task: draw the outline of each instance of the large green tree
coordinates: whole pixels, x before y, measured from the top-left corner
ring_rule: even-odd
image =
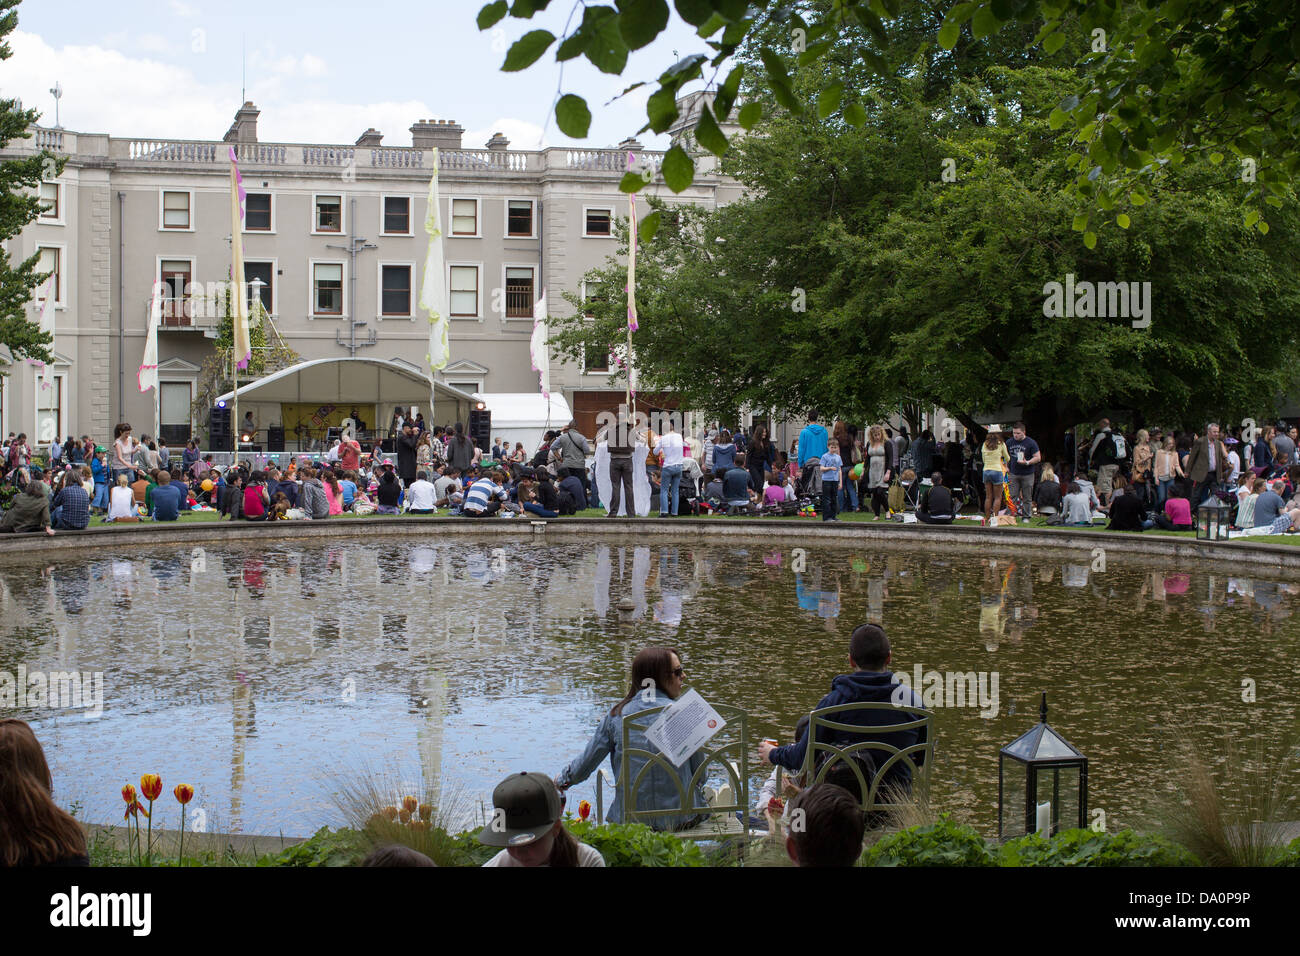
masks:
[[[38,272],[39,254],[16,264],[12,262],[2,243],[19,235],[25,227],[39,217],[42,207],[37,193],[42,179],[53,179],[63,169],[63,161],[48,153],[40,153],[24,159],[11,159],[0,162],[0,346],[4,346],[12,359],[30,358],[48,362],[53,360],[47,347],[53,339],[28,318],[28,309],[35,289],[49,278],[49,273]],[[38,111],[21,108],[16,99],[0,99],[0,149],[5,148],[12,140],[30,138],[29,127],[39,119]],[[12,52],[6,38],[17,26],[17,0],[0,0],[0,61],[10,58]]]
[[[1030,29],[1022,44],[1065,56],[1082,67],[1058,101],[1040,105],[1055,125],[1071,129],[1077,157],[1068,190],[1074,204],[1062,214],[1084,214],[1082,240],[1091,249],[1102,227],[1152,198],[1151,189],[1163,169],[1205,155],[1219,163],[1230,156],[1231,173],[1250,185],[1240,204],[1248,225],[1265,231],[1267,206],[1278,206],[1300,170],[1300,143],[1294,133],[1300,96],[1300,4],[1283,0],[875,0],[673,0],[677,18],[695,28],[702,48],[627,89],[652,86],[644,129],[664,133],[678,120],[677,94],[701,78],[718,96],[701,110],[693,129],[699,145],[721,156],[730,145],[721,127],[733,119],[749,130],[769,107],[753,100],[740,107],[741,88],[769,93],[783,111],[840,117],[852,127],[865,124],[872,89],[912,67],[911,55],[899,56],[898,33],[920,23],[934,48],[948,51]],[[583,4],[583,16],[560,38],[541,28],[528,31],[508,51],[501,69],[510,73],[530,67],[553,47],[556,62],[584,56],[601,71],[621,76],[630,51],[645,47],[664,31],[673,15],[666,0],[617,0],[611,5]],[[551,0],[494,0],[480,8],[479,29],[490,29],[507,16],[527,21]],[[583,98],[570,93],[556,98],[556,124],[569,136],[586,137],[591,113]],[[674,146],[663,165],[664,181],[676,192],[685,188],[694,176],[692,159]],[[873,75],[865,81],[851,69],[826,69],[815,89],[799,89],[798,71],[827,63],[839,62],[866,65]],[[748,46],[755,49],[748,61],[738,55]]]
[[[1296,335],[1288,319],[1300,305],[1298,224],[1289,206],[1267,236],[1245,226],[1235,212],[1246,186],[1223,179],[1210,161],[1191,162],[1154,180],[1152,214],[1103,235],[1090,249],[1077,242],[1060,137],[1046,117],[1075,79],[1072,72],[1028,63],[1005,69],[977,60],[938,79],[919,68],[885,87],[857,129],[829,116],[780,114],[738,145],[730,169],[750,190],[747,198],[714,212],[670,206],[638,265],[638,306],[643,319],[634,339],[643,388],[677,390],[689,404],[723,414],[744,404],[795,411],[814,406],[864,419],[913,401],[945,407],[967,422],[1008,402],[1023,404],[1030,427],[1050,445],[1065,426],[1114,407],[1168,423],[1266,410],[1292,381]],[[1092,282],[1150,282],[1150,326],[1117,318],[1051,318],[1044,315],[1045,287],[1070,275]],[[594,319],[557,320],[553,343],[573,357],[584,342],[621,341],[625,299],[619,294],[589,307]],[[622,264],[614,261],[593,277],[606,289],[622,289]]]

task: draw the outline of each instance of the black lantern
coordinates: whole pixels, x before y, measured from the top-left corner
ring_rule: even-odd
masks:
[[[1212,495],[1197,510],[1195,522],[1195,535],[1197,540],[1216,541],[1229,539],[1230,519],[1230,508],[1216,496]]]
[[[1008,839],[1045,829],[1048,837],[1060,831],[1062,817],[1070,824],[1077,809],[1077,827],[1084,828],[1087,811],[1087,758],[1047,724],[1046,693],[1042,693],[1040,709],[1040,722],[999,752],[999,839]],[[1019,792],[1014,777],[1023,771],[1023,796]],[[1013,792],[1004,799],[1004,785],[1010,783]]]

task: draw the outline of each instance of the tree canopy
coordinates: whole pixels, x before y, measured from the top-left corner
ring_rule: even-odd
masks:
[[[933,61],[967,47],[1012,37],[1022,51],[1062,58],[1079,69],[1058,101],[1038,104],[1054,129],[1068,128],[1074,151],[1057,160],[1069,164],[1072,207],[1061,211],[1080,223],[1083,242],[1092,249],[1105,223],[1125,228],[1168,168],[1205,157],[1248,185],[1239,205],[1247,226],[1267,231],[1266,208],[1279,206],[1300,169],[1300,147],[1295,132],[1300,90],[1300,5],[1288,0],[1033,0],[765,0],[674,0],[671,11],[667,0],[615,0],[613,5],[583,4],[583,18],[562,38],[540,29],[529,31],[510,47],[501,68],[508,72],[527,69],[553,48],[557,63],[584,56],[601,71],[622,76],[630,51],[644,48],[665,30],[673,17],[695,28],[703,49],[666,66],[658,77],[636,80],[624,92],[651,85],[642,131],[667,132],[679,118],[678,93],[700,79],[715,96],[701,108],[692,132],[700,147],[721,156],[731,145],[722,127],[733,122],[747,131],[775,108],[794,114],[809,112],[859,128],[866,123],[873,89],[914,70],[916,47],[898,43],[901,35],[917,30]],[[479,9],[479,29],[490,29],[506,17],[528,21],[551,0],[494,0]],[[560,95],[553,107],[559,129],[580,139],[588,133],[591,111],[581,96]],[[677,193],[693,181],[693,160],[680,144],[670,149],[661,168],[664,182]],[[796,81],[800,73],[818,66],[821,81],[811,88]],[[848,65],[867,67],[865,77]]]

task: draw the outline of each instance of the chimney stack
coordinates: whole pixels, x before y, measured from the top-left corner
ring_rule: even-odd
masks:
[[[366,130],[356,141],[356,146],[363,147],[379,147],[382,142],[383,134],[371,127]]]
[[[418,121],[409,129],[412,135],[412,147],[419,149],[429,149],[434,148],[458,150],[462,148],[462,136],[465,130],[453,120],[437,120],[427,119]]]
[[[486,144],[486,149],[497,151],[503,151],[508,150],[510,141],[500,132],[496,132]]]
[[[260,112],[251,101],[246,101],[240,109],[236,112],[234,121],[224,137],[224,142],[231,143],[257,143],[257,119]]]

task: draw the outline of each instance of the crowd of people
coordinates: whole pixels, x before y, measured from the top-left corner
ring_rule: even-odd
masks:
[[[617,786],[623,772],[623,721],[677,700],[683,694],[685,670],[677,649],[647,646],[633,660],[628,692],[605,716],[582,754],[553,776],[537,772],[514,773],[494,789],[492,821],[479,834],[480,843],[501,849],[485,867],[605,866],[599,851],[579,842],[564,825],[565,793],[609,760],[616,779],[616,796],[607,816],[614,824],[625,820],[624,798],[649,815],[639,819],[660,832],[688,831],[712,813],[710,799],[694,777],[706,758],[701,750],[687,758],[672,778],[664,763],[646,769],[647,757],[638,755],[629,762],[630,779]],[[809,719],[802,719],[792,742],[782,747],[767,739],[756,746],[762,768],[784,768],[788,773],[780,796],[776,796],[777,769],[773,770],[745,824],[783,842],[790,859],[799,866],[849,866],[858,861],[867,829],[881,827],[887,817],[867,807],[874,782],[890,800],[904,799],[913,786],[909,762],[894,763],[877,782],[873,745],[884,754],[926,743],[926,732],[906,709],[888,707],[837,713],[838,730],[819,729],[817,741],[839,747],[868,744],[823,770],[819,762],[813,769],[818,781],[808,778]],[[29,724],[17,719],[0,719],[0,866],[88,866],[85,832],[72,816],[55,802],[52,776],[42,748]],[[901,693],[905,707],[921,707],[916,693],[890,674],[891,644],[879,624],[858,625],[849,638],[848,655],[852,671],[832,679],[830,692],[818,702],[817,709],[853,703],[898,703]],[[377,846],[364,863],[373,866],[433,865],[429,859],[405,846]],[[639,727],[627,735],[634,751],[659,752]]]
[[[1167,432],[1157,427],[1124,431],[1102,418],[1080,443],[1070,428],[1054,444],[1062,454],[1052,462],[1020,421],[1007,432],[992,424],[981,442],[968,430],[963,437],[939,442],[928,428],[914,442],[905,430],[878,424],[862,429],[838,419],[829,430],[812,411],[788,452],[777,447],[760,424],[751,431],[709,428],[697,436],[681,435],[669,420],[659,435],[648,429],[603,430],[589,440],[574,422],[546,433],[534,452],[498,437],[487,450],[477,446],[460,423],[428,429],[421,418],[403,418],[399,409],[391,425],[394,454],[343,436],[322,452],[256,468],[249,460],[222,469],[191,440],[176,455],[161,438],[135,437],[129,423],[118,424],[108,448],[84,436],[50,443],[42,468],[23,434],[10,435],[0,452],[0,531],[85,529],[94,515],[110,521],[174,520],[187,510],[211,509],[232,520],[319,520],[342,514],[448,514],[466,517],[558,517],[601,506],[597,477],[609,478],[608,509],[612,515],[633,498],[636,446],[646,445],[645,478],[661,518],[681,514],[818,514],[826,522],[853,510],[930,524],[950,524],[971,507],[990,528],[1040,516],[1051,523],[1079,526],[1106,523],[1115,530],[1190,530],[1197,511],[1208,501],[1223,505],[1226,522],[1241,533],[1281,533],[1300,529],[1300,463],[1296,462],[1297,427],[1283,423],[1265,426],[1253,434],[1208,424],[1203,432]],[[593,455],[599,443],[608,449],[606,476],[596,476]]]

